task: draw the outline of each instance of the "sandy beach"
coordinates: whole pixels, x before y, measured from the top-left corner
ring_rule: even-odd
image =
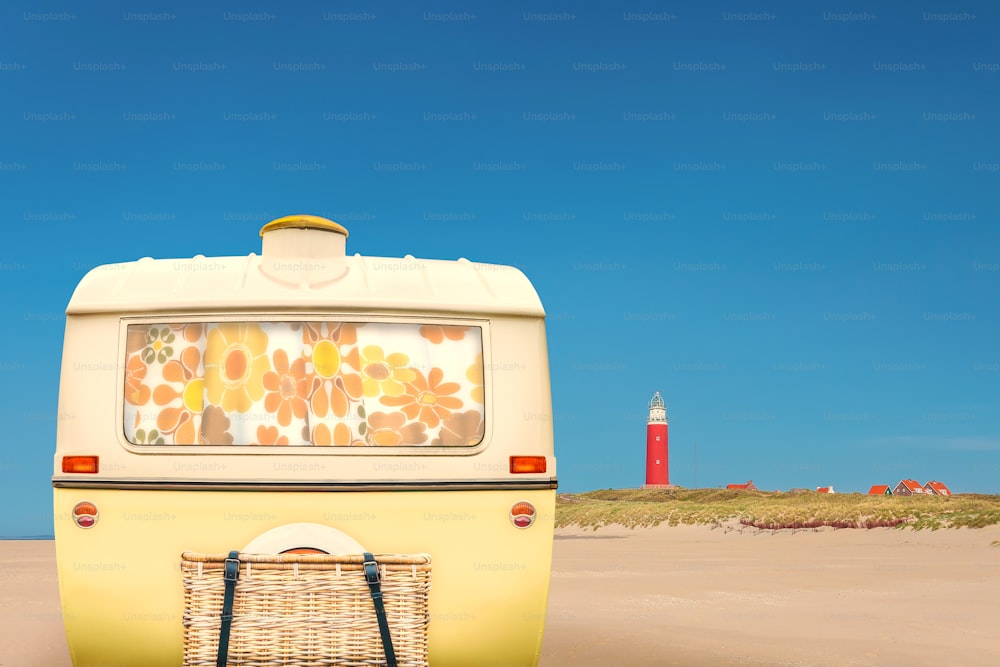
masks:
[[[665,526],[647,529],[604,528],[595,532],[574,528],[557,530],[549,611],[541,667],[679,665],[684,666],[755,665],[919,666],[944,664],[985,667],[1000,664],[997,601],[1000,597],[1000,545],[1000,528],[923,531],[884,529],[781,532]],[[0,541],[0,667],[70,667],[62,626],[52,541]]]

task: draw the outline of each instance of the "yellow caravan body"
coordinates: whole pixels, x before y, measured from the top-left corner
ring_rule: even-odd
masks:
[[[179,666],[183,653],[181,553],[310,549],[324,552],[427,553],[434,569],[429,604],[429,658],[431,665],[536,665],[546,612],[552,546],[556,481],[544,312],[530,281],[515,268],[469,262],[346,256],[346,229],[313,216],[291,216],[264,226],[262,255],[139,261],[97,267],[82,279],[68,306],[61,376],[54,484],[55,532],[60,591],[68,641],[74,665]]]

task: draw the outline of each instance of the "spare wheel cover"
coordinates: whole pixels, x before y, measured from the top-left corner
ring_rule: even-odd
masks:
[[[312,523],[294,523],[280,526],[265,532],[255,538],[242,549],[242,553],[275,554],[298,548],[314,548],[330,554],[360,554],[367,551],[360,543],[348,535],[334,528],[322,524]]]

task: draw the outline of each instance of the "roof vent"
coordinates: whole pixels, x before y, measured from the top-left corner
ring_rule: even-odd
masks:
[[[295,258],[325,260],[345,257],[346,250],[347,229],[337,223],[322,217],[309,215],[293,215],[276,219],[263,226],[260,231],[262,239],[262,255],[266,258]]]
[[[291,287],[316,289],[341,279],[348,273],[345,265],[347,229],[335,222],[321,217],[309,215],[292,215],[273,220],[262,227],[260,233],[262,240],[262,261],[260,268],[263,274],[276,283]]]

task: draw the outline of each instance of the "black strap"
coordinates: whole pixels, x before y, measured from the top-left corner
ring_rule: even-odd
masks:
[[[364,571],[374,604],[378,621],[380,633],[388,667],[396,667],[397,663],[393,647],[381,590],[378,566],[371,553],[366,552],[363,554],[364,560]]]
[[[238,551],[231,551],[225,562],[224,578],[225,584],[224,604],[221,618],[220,635],[217,658],[217,667],[226,667],[227,663],[231,621],[233,617],[233,604],[236,584],[239,577],[239,568],[240,564]]]

